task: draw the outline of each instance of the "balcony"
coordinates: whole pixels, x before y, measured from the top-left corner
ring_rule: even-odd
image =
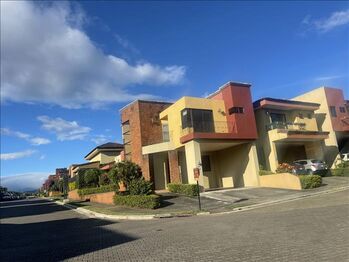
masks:
[[[267,125],[266,126],[267,131],[273,130],[276,129],[292,130],[296,130],[305,131],[306,129],[306,125],[305,123],[301,123],[283,122],[274,122]]]

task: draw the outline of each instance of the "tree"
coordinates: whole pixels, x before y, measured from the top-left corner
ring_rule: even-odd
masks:
[[[99,182],[100,170],[98,169],[87,169],[84,175],[84,181],[86,186],[91,187],[97,187]]]
[[[116,163],[109,172],[108,175],[111,181],[116,184],[120,182],[123,182],[127,188],[131,181],[136,180],[138,180],[142,178],[142,174],[141,169],[138,165],[132,162],[128,161],[123,161]]]

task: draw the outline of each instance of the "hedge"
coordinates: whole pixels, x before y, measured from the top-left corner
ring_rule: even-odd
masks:
[[[160,197],[157,195],[151,194],[153,195],[115,195],[114,198],[114,204],[117,205],[132,207],[144,208],[151,209],[155,209],[159,207],[160,205]]]
[[[86,188],[80,189],[78,190],[78,194],[81,196],[91,194],[103,193],[108,192],[116,191],[118,188],[118,186],[113,184],[112,185],[108,185],[99,187],[91,188]]]
[[[313,188],[320,187],[322,183],[322,177],[318,175],[300,175],[299,178],[301,183],[302,189],[309,189]]]
[[[349,176],[349,168],[338,168],[334,169],[331,169],[331,174],[334,176]]]
[[[171,192],[185,195],[190,196],[197,196],[198,194],[198,189],[196,184],[180,184],[170,183],[166,186],[168,186],[168,190]]]

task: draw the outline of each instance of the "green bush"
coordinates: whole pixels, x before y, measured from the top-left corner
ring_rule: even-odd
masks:
[[[159,207],[160,205],[160,197],[157,195],[115,195],[114,198],[114,204],[117,205],[132,207],[144,208],[151,209],[155,209]]]
[[[86,170],[80,169],[82,170],[79,170],[77,175],[76,176],[76,187],[79,189],[81,189],[85,187],[84,175],[85,171]]]
[[[261,176],[266,175],[268,175],[275,174],[271,171],[267,170],[259,170],[259,175]]]
[[[84,174],[84,183],[86,187],[97,187],[99,182],[100,171],[99,169],[91,168],[92,169],[87,169]]]
[[[149,195],[153,192],[152,187],[153,184],[149,181],[147,181],[142,178],[143,179],[134,180],[129,182],[128,189],[128,191],[130,195]]]
[[[120,182],[124,182],[126,187],[127,188],[130,182],[134,180],[138,180],[142,178],[142,174],[141,169],[138,165],[132,162],[128,161],[123,161],[116,163],[109,172],[108,174],[109,178],[113,183],[117,184]]]
[[[338,168],[334,169],[331,169],[331,174],[334,176],[349,176],[349,168]]]
[[[181,194],[189,196],[197,196],[198,194],[198,189],[196,184],[183,184],[169,183],[168,185],[167,183],[168,189],[169,191],[175,193]]]
[[[76,182],[69,182],[68,187],[69,187],[69,191],[75,190],[76,188]]]
[[[110,180],[107,173],[104,173],[100,175],[99,180],[99,185],[101,186],[105,185],[109,185],[111,181]]]
[[[78,190],[78,194],[81,196],[90,194],[94,194],[110,192],[116,191],[118,189],[117,185],[108,185],[99,187],[91,188],[86,188],[80,189]]]
[[[302,189],[309,189],[313,188],[320,187],[322,183],[322,177],[318,175],[300,175],[299,178],[301,183]]]

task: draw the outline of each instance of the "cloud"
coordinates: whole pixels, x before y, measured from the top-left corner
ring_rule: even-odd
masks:
[[[30,156],[37,152],[34,150],[27,150],[25,151],[16,152],[10,153],[1,153],[0,155],[0,159],[3,160],[13,160]]]
[[[317,81],[325,81],[337,79],[345,77],[344,75],[330,75],[328,76],[323,76],[315,77],[314,80]]]
[[[39,172],[34,172],[30,173],[27,173],[15,175],[7,176],[2,176],[1,181],[1,185],[8,188],[8,190],[13,191],[20,191],[18,192],[29,191],[34,190],[40,188],[41,186],[45,181],[50,174],[47,172]]]
[[[95,136],[91,138],[91,141],[97,144],[97,145],[102,144],[107,142],[109,137],[104,135],[95,135]]]
[[[24,1],[1,1],[1,57],[2,61],[1,72],[1,100],[6,101],[55,104],[66,108],[97,107],[114,102],[127,101],[135,99],[141,99],[156,98],[152,95],[138,92],[134,89],[140,85],[162,86],[179,84],[184,78],[186,70],[184,66],[171,65],[163,67],[146,62],[131,64],[125,60],[112,54],[106,54],[93,42],[82,28],[84,15],[79,10],[73,9],[71,5],[54,2],[41,4]],[[130,93],[129,86],[133,89],[135,93]],[[127,46],[128,42],[122,42]]]
[[[303,19],[302,23],[310,28],[315,29],[321,33],[325,33],[330,31],[338,27],[345,25],[349,23],[349,9],[346,10],[334,12],[327,18],[321,19],[312,19],[310,15],[308,15]]]
[[[42,128],[55,134],[57,138],[59,141],[74,140],[82,140],[86,138],[91,130],[91,128],[89,127],[81,126],[75,121],[68,121],[61,118],[51,118],[47,116],[38,116],[37,118],[42,124]]]
[[[26,140],[27,141],[31,144],[36,146],[38,145],[42,145],[51,143],[51,141],[49,139],[40,137],[34,137],[28,134],[17,131],[14,131],[8,128],[1,128],[1,135],[12,136],[22,139]]]

